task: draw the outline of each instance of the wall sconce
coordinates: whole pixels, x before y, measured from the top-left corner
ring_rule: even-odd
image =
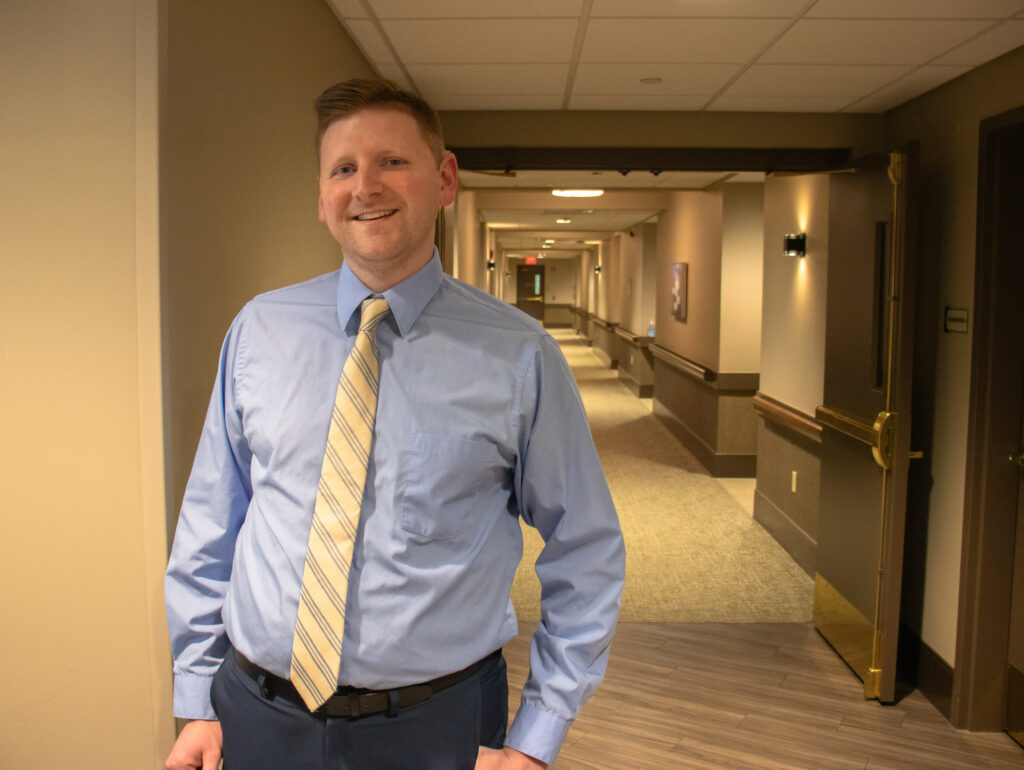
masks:
[[[602,269],[601,265],[595,265],[594,270],[595,274],[600,274]]]
[[[494,270],[496,266],[496,264],[494,260],[489,259],[486,264],[487,264],[487,270]]]
[[[806,233],[801,233],[797,234],[786,234],[784,237],[784,248],[783,252],[785,256],[791,256],[804,257],[806,254]]]

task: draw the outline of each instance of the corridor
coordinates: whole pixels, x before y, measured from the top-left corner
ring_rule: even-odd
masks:
[[[753,480],[715,480],[652,413],[651,399],[637,399],[618,378],[617,372],[604,366],[583,338],[570,329],[553,329],[552,334],[557,339],[576,377],[608,483],[622,524],[627,550],[627,578],[620,621],[691,622],[810,622],[814,582],[751,516]],[[543,543],[535,531],[524,529],[524,556],[512,593],[521,620],[539,619],[539,586],[531,567]],[[736,488],[735,498],[726,488]]]
[[[1024,753],[1006,734],[957,732],[918,690],[887,707],[863,698],[862,685],[811,625],[813,582],[754,520],[741,502],[753,484],[714,480],[652,415],[650,399],[637,399],[572,330],[553,330],[577,379],[627,543],[627,575],[623,606],[605,681],[577,719],[553,768],[557,770],[666,770],[670,768],[890,768],[1018,768],[1024,765]],[[528,644],[540,613],[532,564],[542,544],[534,531],[526,529],[523,561],[512,592],[521,623],[519,636],[504,649],[509,668],[510,717],[515,714],[528,669]]]

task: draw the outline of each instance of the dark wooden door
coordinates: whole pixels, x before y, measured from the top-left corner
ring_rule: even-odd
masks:
[[[545,299],[544,288],[544,265],[527,265],[517,266],[517,307],[543,323]]]
[[[1021,426],[1007,458],[1012,469],[1017,472],[1015,546],[1013,558],[1012,585],[1007,663],[1007,688],[1004,728],[1017,742],[1024,746],[1024,377],[1019,354],[1015,356],[1004,353],[1003,365],[1011,381],[1016,378],[1019,398],[1006,401],[1006,419]],[[1017,344],[1024,329],[1021,313],[1024,306],[1024,227],[1024,124],[1018,124],[1002,136],[998,158],[997,187],[994,235],[997,258],[1015,268],[1002,273],[1008,285],[1004,288],[1012,302],[1012,308],[1005,321],[1007,327],[1016,331]]]
[[[824,402],[815,415],[822,424],[822,460],[814,619],[817,628],[864,683],[865,696],[891,702],[894,697],[908,464],[910,453],[910,404],[913,345],[913,280],[912,215],[913,153],[908,151],[863,160],[851,171],[830,176],[828,271]]]

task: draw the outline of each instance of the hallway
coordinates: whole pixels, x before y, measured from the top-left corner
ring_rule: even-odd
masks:
[[[568,329],[553,329],[552,334],[557,339],[577,379],[608,483],[622,524],[627,550],[627,576],[620,621],[693,622],[810,622],[814,582],[753,518],[749,508],[726,490],[728,486],[752,501],[753,480],[715,480],[652,413],[650,399],[637,399],[619,379],[616,372],[605,367],[583,337]],[[543,544],[535,530],[524,528],[524,555],[513,590],[513,599],[521,620],[539,620],[539,585],[531,567]]]
[[[1024,753],[1006,734],[957,732],[918,690],[889,707],[864,699],[862,685],[811,626],[812,580],[775,543],[725,485],[752,493],[752,482],[722,483],[711,477],[651,414],[651,400],[637,399],[572,330],[553,330],[577,379],[626,538],[627,578],[622,611],[605,680],[571,729],[554,770],[665,770],[669,768],[883,768],[1012,768],[1024,766]],[[539,615],[536,581],[531,566],[541,545],[536,533],[526,528],[523,561],[512,593],[521,621],[520,633],[504,650],[509,667],[510,715],[514,715],[528,670],[529,642]]]

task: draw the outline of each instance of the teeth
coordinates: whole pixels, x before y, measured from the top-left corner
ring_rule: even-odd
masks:
[[[388,210],[384,211],[380,211],[363,214],[357,216],[356,219],[360,221],[369,221],[385,217],[395,213],[396,210]]]

